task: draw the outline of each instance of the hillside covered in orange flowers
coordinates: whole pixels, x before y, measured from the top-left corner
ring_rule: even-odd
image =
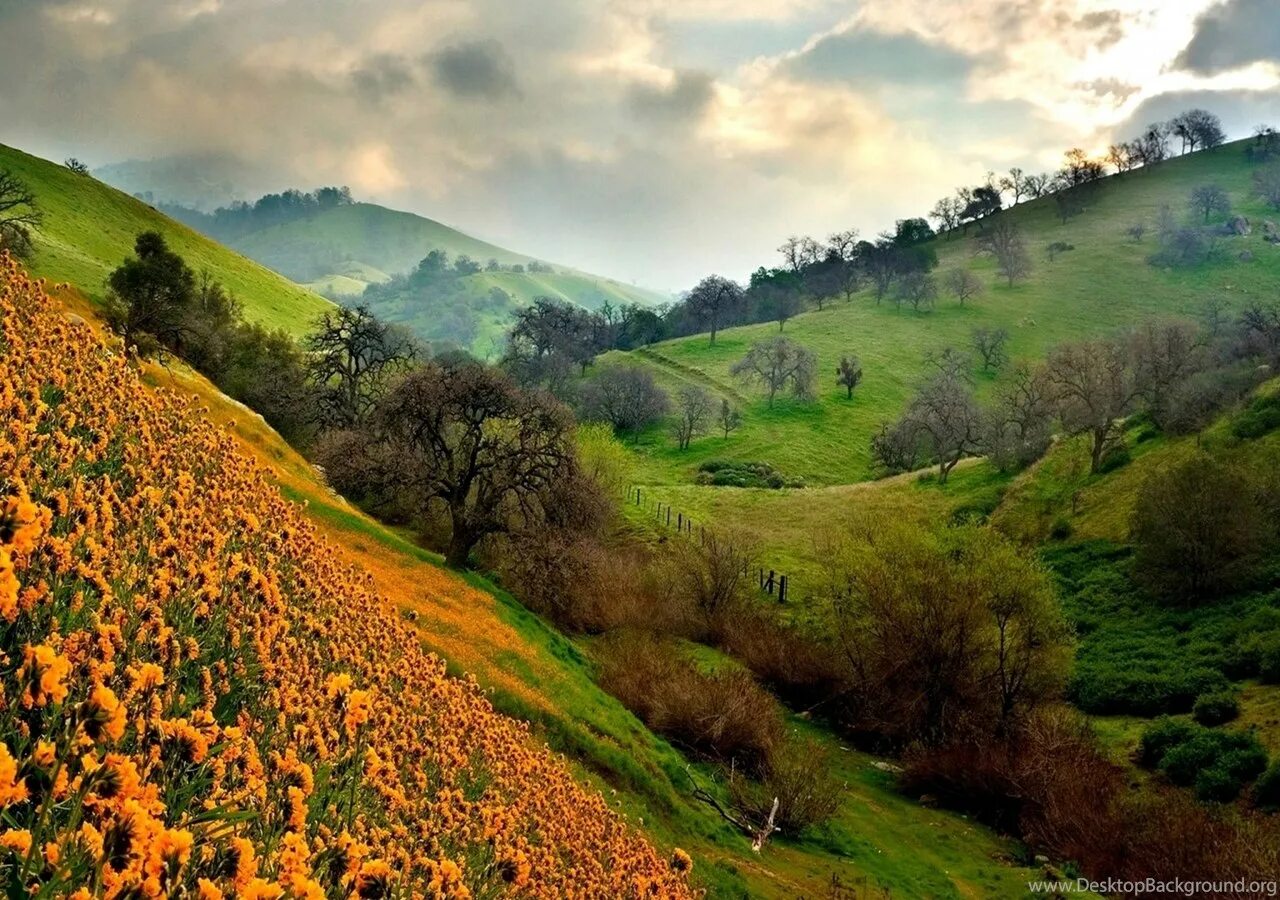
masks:
[[[546,896],[686,896],[686,855],[665,860],[514,721],[496,713],[474,684],[453,678],[373,589],[370,577],[344,564],[224,431],[208,423],[175,393],[145,389],[127,361],[108,351],[87,326],[63,318],[34,283],[8,258],[0,262],[0,691],[0,882],[10,894],[239,897]]]

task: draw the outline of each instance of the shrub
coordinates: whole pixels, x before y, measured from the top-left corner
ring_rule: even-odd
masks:
[[[1255,783],[1252,793],[1252,801],[1255,806],[1266,811],[1274,811],[1280,808],[1280,762],[1274,762],[1268,766]]]
[[[1195,603],[1241,586],[1254,574],[1269,526],[1250,475],[1203,453],[1186,458],[1148,476],[1140,489],[1131,522],[1131,536],[1135,549],[1135,573],[1152,593],[1182,603]]]
[[[1234,420],[1231,427],[1233,435],[1242,439],[1255,439],[1263,436],[1280,426],[1280,393],[1268,396],[1256,398],[1245,411]]]
[[[604,366],[581,390],[580,412],[585,420],[609,423],[617,431],[635,431],[656,423],[668,413],[671,405],[668,396],[657,384],[651,372],[638,366]]]
[[[1203,695],[1197,699],[1193,708],[1193,717],[1199,724],[1207,726],[1214,726],[1223,724],[1236,718],[1239,714],[1239,706],[1235,696],[1226,692],[1216,692]]]
[[[737,670],[707,673],[682,654],[676,643],[639,632],[618,632],[600,641],[597,654],[600,666],[600,684],[654,730],[707,756],[746,767],[749,772],[763,771],[770,754],[782,737],[782,715],[779,703],[746,672]]]
[[[1099,464],[1098,471],[1101,474],[1112,472],[1128,464],[1131,460],[1131,454],[1127,446],[1119,444],[1106,452]]]
[[[1140,739],[1139,748],[1139,763],[1149,768],[1155,768],[1171,748],[1189,740],[1195,732],[1195,726],[1185,721],[1162,716],[1144,731]]]
[[[764,822],[768,816],[775,797],[780,802],[774,824],[785,834],[795,836],[830,819],[838,809],[841,785],[830,773],[831,765],[830,753],[814,741],[791,737],[774,748],[767,761],[760,781],[753,781],[738,775],[730,780],[730,790],[735,806],[748,813],[753,821]]]
[[[1244,786],[1242,781],[1231,773],[1219,767],[1213,767],[1200,772],[1195,779],[1195,789],[1196,797],[1203,802],[1227,803],[1236,800]]]
[[[698,483],[720,486],[779,489],[784,487],[803,486],[803,481],[788,480],[768,463],[730,461],[726,460],[709,460],[699,467]]]
[[[1059,541],[1063,541],[1069,539],[1073,532],[1073,527],[1070,521],[1064,517],[1059,517],[1053,523],[1050,530],[1049,535],[1052,540]]]

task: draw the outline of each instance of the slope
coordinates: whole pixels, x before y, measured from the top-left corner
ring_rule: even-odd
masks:
[[[207,271],[243,302],[247,317],[273,328],[281,327],[296,335],[304,334],[318,315],[331,306],[331,302],[172,220],[147,205],[91,177],[74,173],[62,166],[0,144],[0,169],[9,169],[31,189],[45,218],[36,236],[33,258],[27,261],[32,272],[53,282],[73,282],[97,302],[104,298],[106,277],[132,250],[135,237],[143,231],[158,230],[195,271]]]
[[[0,651],[7,663],[0,672],[7,707],[0,717],[0,773],[6,830],[0,842],[0,879],[27,892],[59,897],[87,887],[102,895],[387,896],[430,893],[443,897],[492,896],[511,887],[549,895],[690,896],[678,855],[670,864],[517,722],[496,713],[475,685],[449,676],[359,570],[345,564],[225,431],[202,418],[183,394],[145,389],[130,359],[110,351],[82,322],[71,323],[8,257],[0,257],[0,473],[5,527],[0,532]]]
[[[698,465],[711,458],[762,461],[815,485],[848,484],[872,476],[869,441],[878,426],[897,417],[926,369],[925,355],[950,347],[968,351],[972,328],[1004,328],[1010,333],[1009,352],[1016,359],[1036,360],[1057,342],[1115,330],[1148,316],[1193,315],[1212,297],[1237,307],[1250,300],[1270,300],[1280,279],[1280,248],[1264,242],[1259,222],[1280,217],[1250,195],[1251,169],[1238,142],[1102,181],[1091,209],[1064,225],[1057,218],[1052,197],[1026,203],[1001,214],[1019,225],[1035,260],[1032,276],[1011,288],[996,276],[992,259],[976,254],[975,241],[959,234],[934,240],[942,273],[968,267],[987,284],[987,293],[964,306],[943,294],[932,312],[918,313],[887,298],[878,303],[869,291],[788,320],[783,333],[818,355],[819,402],[804,404],[780,397],[772,408],[730,376],[729,368],[754,341],[779,333],[777,323],[726,329],[711,346],[705,335],[669,341],[619,360],[646,364],[669,388],[695,381],[736,402],[735,394],[747,393],[743,427],[725,440],[707,435],[681,453],[665,433],[654,429],[637,443],[646,482],[660,484],[692,483]],[[1142,222],[1153,235],[1160,204],[1169,203],[1181,219],[1191,190],[1206,182],[1226,188],[1235,211],[1249,217],[1256,227],[1249,237],[1223,238],[1223,259],[1192,269],[1162,269],[1149,265],[1146,258],[1156,249],[1154,236],[1135,243],[1125,234],[1131,225]],[[850,402],[831,375],[844,352],[859,356],[866,377]],[[1049,262],[1045,248],[1058,241],[1075,247]],[[979,375],[985,391],[994,378]]]
[[[828,743],[847,787],[836,820],[803,841],[776,840],[760,857],[751,853],[748,842],[688,793],[687,761],[677,748],[655,735],[595,683],[588,648],[563,636],[486,580],[445,570],[439,557],[421,549],[407,536],[378,524],[334,495],[306,462],[254,413],[222,396],[210,383],[178,363],[165,367],[147,365],[142,378],[153,387],[196,397],[204,417],[226,430],[326,541],[335,559],[369,574],[375,587],[427,649],[443,657],[451,674],[474,676],[496,710],[532,724],[534,734],[566,758],[579,778],[598,787],[627,821],[640,826],[664,851],[680,845],[695,858],[692,882],[714,897],[770,897],[821,896],[838,885],[855,894],[947,897],[1010,896],[1019,892],[1031,873],[1014,863],[1018,849],[1010,842],[947,811],[923,808],[895,792],[892,775],[871,757],[842,748],[831,737],[798,720],[793,725]],[[74,291],[62,291],[57,297],[67,309],[92,319],[91,304]],[[707,772],[694,765],[705,787],[711,785]]]

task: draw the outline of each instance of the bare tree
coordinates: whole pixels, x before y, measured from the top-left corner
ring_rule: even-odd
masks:
[[[35,196],[28,186],[9,170],[0,170],[0,251],[7,250],[19,256],[27,255],[31,249],[31,230],[42,224],[43,218],[36,204]]]
[[[1041,173],[1024,176],[1024,189],[1027,196],[1036,199],[1042,197],[1048,192],[1052,179],[1050,175],[1046,173]]]
[[[861,383],[863,376],[863,370],[857,357],[851,354],[844,354],[836,371],[837,383],[841,386],[846,388],[847,394],[847,399],[851,400],[855,388]]]
[[[1106,455],[1123,438],[1123,418],[1133,411],[1138,392],[1127,346],[1122,341],[1098,340],[1061,346],[1051,354],[1046,365],[1046,377],[1062,424],[1070,434],[1089,434],[1091,472],[1097,474]]]
[[[378,403],[372,421],[372,433],[385,450],[383,457],[392,461],[402,488],[416,500],[422,510],[443,506],[452,528],[446,558],[450,565],[464,567],[475,544],[485,536],[507,530],[515,521],[527,525],[548,513],[544,504],[560,481],[572,474],[576,465],[572,442],[573,418],[564,407],[544,393],[520,390],[502,371],[474,364],[448,367],[430,363],[404,376]]]
[[[1280,162],[1274,162],[1254,172],[1253,177],[1253,190],[1255,195],[1275,210],[1280,212]]]
[[[971,343],[981,358],[984,371],[1001,368],[1009,361],[1006,347],[1009,337],[1007,330],[999,328],[978,327],[971,332]]]
[[[786,337],[780,336],[756,342],[744,357],[731,367],[731,373],[742,380],[761,384],[767,392],[769,405],[772,406],[776,394],[789,385],[792,395],[801,400],[812,400],[816,370],[816,359],[811,351]]]
[[[316,330],[306,340],[311,378],[319,390],[319,413],[323,426],[331,428],[355,428],[366,420],[394,375],[404,371],[416,360],[419,354],[411,338],[402,330],[379,319],[364,305],[323,313]]]
[[[672,424],[672,432],[677,442],[678,450],[687,450],[693,438],[705,433],[713,408],[713,399],[707,391],[695,385],[686,385],[677,392],[676,401],[676,416]]]
[[[1026,187],[1025,182],[1025,173],[1021,168],[1015,167],[1010,169],[1007,175],[1000,178],[998,184],[1002,191],[1011,194],[1011,199],[1010,207],[1018,205],[1024,195]]]
[[[981,295],[984,290],[981,280],[967,268],[958,267],[949,271],[943,278],[944,286],[957,300],[961,306]]]
[[[951,232],[960,225],[962,214],[964,210],[964,202],[956,196],[947,196],[937,202],[929,214],[930,218],[934,219],[938,224],[938,231],[947,233],[949,238]]]
[[[984,443],[987,454],[999,468],[1007,469],[1028,464],[1041,456],[1048,447],[1052,438],[1053,407],[1049,384],[1044,370],[1019,365],[1002,385],[988,413],[989,427]]]
[[[717,424],[726,440],[732,432],[738,429],[742,423],[742,417],[740,411],[729,402],[728,398],[722,398],[719,413],[717,419]]]
[[[1205,184],[1195,187],[1190,196],[1190,205],[1193,211],[1203,216],[1203,221],[1207,224],[1214,214],[1225,215],[1230,214],[1231,208],[1229,194],[1218,184]]]
[[[604,368],[582,388],[581,411],[584,419],[607,422],[617,431],[634,431],[652,424],[667,414],[670,405],[668,396],[657,384],[651,372],[638,366],[610,366]]]
[[[1163,428],[1168,424],[1170,405],[1177,391],[1189,377],[1201,369],[1202,347],[1194,329],[1188,325],[1176,322],[1166,323],[1146,322],[1128,336],[1129,352],[1133,367],[1135,388],[1156,425]]]
[[[744,297],[743,288],[736,282],[718,275],[711,275],[699,282],[688,295],[686,302],[690,311],[699,322],[708,327],[710,334],[709,344],[714,344],[717,332],[722,323],[735,311],[741,307]]]
[[[939,481],[945,484],[951,470],[966,456],[978,452],[981,448],[983,431],[983,419],[973,395],[972,387],[966,378],[950,371],[942,371],[923,386],[911,403],[906,416],[913,424],[939,468]]]
[[[1016,281],[1028,278],[1032,271],[1032,262],[1024,240],[1016,224],[1003,220],[998,222],[984,233],[981,239],[981,244],[984,249],[992,253],[996,260],[998,273],[1007,280],[1011,288]]]
[[[862,288],[862,275],[858,258],[858,232],[854,228],[831,234],[828,240],[827,249],[828,260],[833,269],[832,277],[835,285],[848,302]]]
[[[898,281],[898,287],[895,293],[895,300],[899,307],[905,302],[911,305],[916,312],[927,311],[933,309],[938,293],[937,283],[934,277],[924,272],[916,271],[904,274]]]

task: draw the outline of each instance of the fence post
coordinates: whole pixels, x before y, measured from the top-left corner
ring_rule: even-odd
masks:
[[[683,533],[684,529],[683,524],[683,513],[678,513],[677,518],[677,527],[678,533]]]
[[[788,578],[785,574],[780,577],[778,599],[779,603],[786,603],[786,598],[788,583]]]
[[[671,508],[669,503],[666,510],[666,525],[669,527],[671,520]]]

